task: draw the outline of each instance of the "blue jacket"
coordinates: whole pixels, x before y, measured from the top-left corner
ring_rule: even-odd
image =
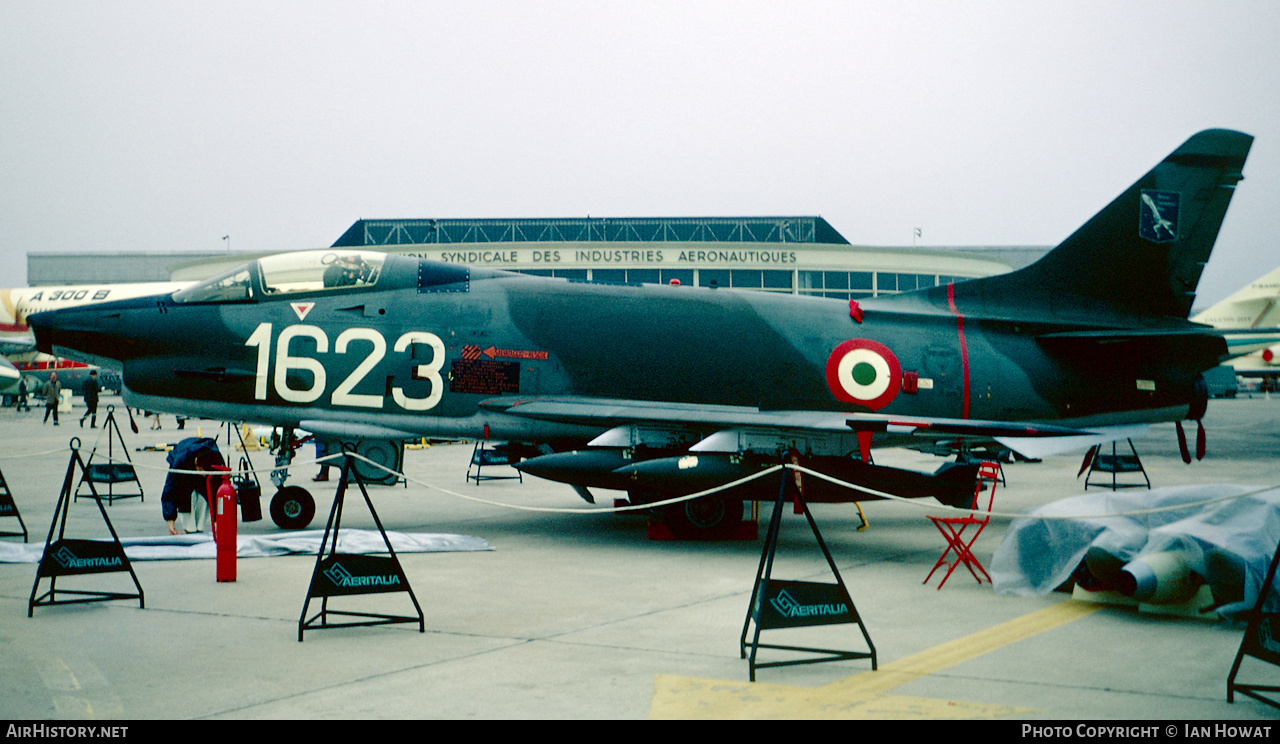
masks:
[[[161,498],[162,512],[165,520],[175,519],[179,511],[187,512],[191,510],[191,492],[196,491],[206,496],[207,477],[203,475],[171,472],[167,476]],[[195,470],[195,457],[200,453],[208,452],[215,456],[217,465],[224,463],[214,439],[206,437],[184,439],[177,443],[167,456],[169,468],[179,470]]]

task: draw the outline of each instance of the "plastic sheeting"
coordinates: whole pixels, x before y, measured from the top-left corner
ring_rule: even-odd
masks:
[[[211,536],[206,534],[188,534],[176,536],[121,538],[126,555],[132,561],[158,560],[215,559],[216,547]],[[237,558],[265,557],[295,554],[317,554],[324,533],[322,529],[265,535],[240,535],[237,541]],[[487,551],[493,549],[486,540],[473,536],[437,533],[408,533],[386,532],[393,549],[398,553]],[[378,532],[373,530],[342,529],[339,533],[337,552],[351,554],[386,553],[386,546]],[[44,543],[17,544],[0,541],[0,563],[37,563],[44,551]]]
[[[1098,547],[1127,562],[1149,553],[1176,551],[1208,583],[1217,601],[1232,600],[1217,609],[1224,618],[1239,619],[1255,604],[1266,571],[1280,541],[1280,488],[1200,507],[1127,516],[1093,516],[1125,514],[1249,493],[1258,487],[1229,484],[1208,484],[1137,491],[1099,492],[1061,500],[1034,510],[1028,514],[1058,517],[1080,516],[1074,519],[1018,519],[1011,523],[989,566],[996,592],[1003,595],[1037,596],[1047,594],[1068,580],[1091,546]],[[1280,612],[1280,595],[1273,588],[1265,609]]]

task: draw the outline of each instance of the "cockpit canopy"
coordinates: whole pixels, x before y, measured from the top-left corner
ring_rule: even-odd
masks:
[[[181,303],[244,301],[254,298],[259,292],[268,295],[373,287],[377,282],[387,254],[371,251],[326,249],[272,255],[196,284],[174,294],[174,300]],[[252,281],[255,273],[260,273],[260,288]]]

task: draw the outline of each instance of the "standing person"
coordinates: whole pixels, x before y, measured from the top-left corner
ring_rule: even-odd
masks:
[[[96,428],[96,419],[100,387],[97,376],[98,374],[97,370],[91,370],[88,377],[83,386],[83,395],[86,405],[86,412],[79,420],[80,427],[82,428],[86,417],[91,419],[91,428]]]
[[[17,407],[17,411],[30,411],[28,396],[29,392],[25,376],[20,379],[20,383],[18,391]]]
[[[43,392],[45,399],[46,412],[42,423],[47,423],[50,414],[52,414],[55,426],[59,426],[58,413],[57,407],[60,399],[61,385],[58,379],[56,372],[51,372],[50,377],[43,387]]]

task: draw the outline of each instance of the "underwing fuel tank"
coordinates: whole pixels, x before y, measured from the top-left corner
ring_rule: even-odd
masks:
[[[548,454],[524,460],[513,466],[522,472],[549,480],[589,488],[600,488],[616,490],[626,490],[634,485],[629,477],[614,473],[618,469],[633,464],[633,455],[621,448],[598,448]]]
[[[800,465],[839,480],[902,498],[933,497],[944,504],[966,508],[972,504],[978,466],[948,463],[932,474],[874,465],[843,457],[811,457],[801,459]],[[709,453],[699,452],[635,463],[619,469],[616,474],[629,476],[635,490],[683,494],[710,489],[757,473],[778,463],[776,458],[747,454]],[[877,499],[876,495],[838,485],[817,477],[801,475],[805,501],[835,503]],[[777,479],[770,477],[733,488],[728,495],[763,501],[777,496]]]

